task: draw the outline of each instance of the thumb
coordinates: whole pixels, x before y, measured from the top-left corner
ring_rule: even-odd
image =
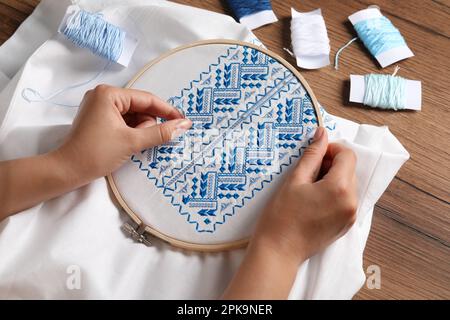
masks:
[[[297,182],[302,183],[311,183],[315,182],[319,174],[323,159],[326,153],[328,144],[328,139],[326,130],[322,127],[318,127],[313,138],[314,141],[306,148],[297,166],[294,170],[292,178]]]
[[[141,150],[159,145],[166,143],[175,138],[185,133],[192,125],[192,121],[188,119],[184,118],[185,119],[177,119],[168,121],[148,127],[144,128],[135,128],[137,137],[137,148],[136,152]]]

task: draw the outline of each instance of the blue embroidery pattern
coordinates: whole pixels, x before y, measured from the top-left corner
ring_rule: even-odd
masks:
[[[131,160],[162,192],[188,223],[194,225],[197,232],[213,233],[219,225],[223,224],[268,184],[298,157],[309,143],[317,125],[317,120],[310,96],[295,76],[284,66],[274,59],[255,49],[245,46],[235,45],[227,48],[222,56],[186,88],[182,89],[180,95],[170,98],[169,102],[186,113],[187,117],[193,121],[193,127],[184,135],[164,145],[144,150],[140,153],[132,156]]]

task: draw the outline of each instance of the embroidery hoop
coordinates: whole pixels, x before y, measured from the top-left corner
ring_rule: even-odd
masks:
[[[129,224],[126,230],[131,236],[135,240],[142,243],[149,243],[148,236],[153,236],[162,240],[175,247],[193,251],[210,252],[215,252],[235,249],[245,247],[248,243],[251,237],[246,237],[238,240],[221,243],[209,244],[203,244],[185,241],[168,235],[158,230],[151,225],[145,223],[141,217],[133,211],[124,199],[121,194],[112,175],[110,173],[106,178],[113,193],[117,201],[131,220],[133,225],[131,230]],[[195,47],[209,45],[237,45],[255,49],[274,59],[281,64],[295,76],[310,97],[317,121],[317,126],[323,127],[323,121],[318,102],[312,90],[307,82],[299,72],[287,61],[277,54],[267,49],[254,44],[242,41],[223,39],[214,39],[212,40],[204,40],[177,47],[165,53],[147,64],[127,83],[126,88],[130,88],[151,68],[163,60],[178,52]]]

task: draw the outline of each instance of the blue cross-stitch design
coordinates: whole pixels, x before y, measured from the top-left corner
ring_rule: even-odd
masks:
[[[309,143],[317,125],[317,119],[311,99],[298,79],[282,64],[256,49],[238,45],[227,47],[223,55],[219,56],[216,63],[210,65],[208,70],[201,73],[198,79],[192,80],[186,88],[182,89],[180,95],[170,98],[169,102],[186,113],[187,117],[193,121],[193,128],[184,135],[164,145],[144,150],[140,153],[132,156],[131,161],[158,187],[180,214],[186,217],[187,222],[195,226],[195,231],[212,233],[231,216],[235,215],[241,207],[245,205],[261,190],[281,173],[283,169],[291,164],[294,158],[298,158]]]

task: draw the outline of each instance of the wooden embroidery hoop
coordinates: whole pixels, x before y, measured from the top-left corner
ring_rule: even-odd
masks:
[[[215,252],[228,250],[245,247],[249,241],[249,237],[230,242],[215,244],[203,244],[186,242],[172,237],[159,231],[150,225],[145,224],[141,218],[131,209],[121,195],[117,187],[111,173],[106,178],[114,195],[122,208],[131,219],[135,229],[128,230],[133,239],[145,243],[149,242],[146,235],[151,235],[160,239],[176,247],[193,251],[210,252]],[[323,126],[323,122],[318,102],[311,88],[303,77],[290,63],[274,52],[251,43],[241,41],[224,39],[215,39],[211,40],[204,40],[181,46],[171,50],[150,62],[127,83],[126,88],[130,88],[145,72],[162,60],[172,55],[177,52],[190,48],[200,46],[214,44],[237,45],[246,46],[257,50],[275,59],[295,75],[310,96],[316,115],[318,122],[318,126]]]

